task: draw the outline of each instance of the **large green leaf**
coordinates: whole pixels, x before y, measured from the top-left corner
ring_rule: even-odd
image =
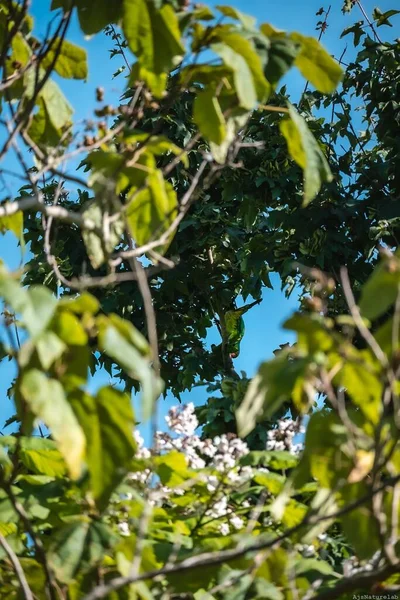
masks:
[[[312,37],[306,37],[294,32],[291,37],[295,42],[300,44],[300,50],[295,60],[295,64],[305,78],[311,82],[316,88],[323,93],[330,93],[334,91],[340,82],[343,74],[343,72],[338,62],[330,56],[330,55],[323,47],[318,40]]]
[[[297,112],[293,106],[289,105],[289,115],[282,120],[280,124],[280,129],[286,140],[291,158],[304,170],[304,206],[313,200],[320,190],[322,183],[332,181],[333,177],[326,159],[318,143],[310,131],[305,120]]]
[[[392,261],[384,260],[374,269],[372,274],[362,288],[359,304],[362,315],[367,318],[372,320],[377,318],[391,307],[395,302],[400,290],[400,269],[397,264],[397,258]]]
[[[55,572],[57,577],[61,582],[68,583],[72,581],[79,572],[85,571],[94,566],[102,560],[106,551],[115,543],[116,537],[107,526],[99,522],[95,522],[86,517],[78,517],[57,532],[52,538],[48,554],[48,560],[51,567]]]
[[[96,3],[91,0],[77,0],[78,14],[80,25],[84,33],[89,35],[98,33],[108,25],[112,23],[117,23],[121,16],[122,8],[122,0],[96,0]],[[61,0],[61,4],[65,4],[65,0]]]
[[[258,101],[262,102],[267,98],[270,91],[270,87],[263,73],[261,59],[255,51],[250,42],[237,33],[225,33],[219,36],[221,42],[211,44],[211,49],[220,56],[226,66],[233,70],[235,88],[238,98],[240,106],[246,109],[253,109]]]
[[[224,116],[214,90],[209,87],[198,93],[194,101],[193,118],[204,138],[209,141],[213,142],[219,146],[224,140],[226,136],[226,125]]]
[[[242,13],[241,11],[233,7],[225,5],[217,5],[216,8],[218,10],[225,16],[240,21],[243,26],[247,29],[251,30],[255,28],[256,21],[255,17]]]
[[[50,291],[43,286],[32,286],[28,290],[22,287],[15,279],[12,274],[8,273],[3,267],[0,267],[0,295],[8,305],[16,314],[21,316],[21,320],[33,338],[39,336],[47,327],[54,313],[56,306],[56,300]]]
[[[262,364],[256,375],[251,382],[244,398],[236,413],[239,434],[243,437],[249,434],[254,428],[257,422],[263,418],[270,418],[281,406],[286,401],[290,400],[297,380],[303,376],[308,365],[308,359],[298,359],[288,360],[287,356],[283,355],[278,357],[274,360]]]
[[[144,419],[148,419],[152,412],[153,403],[162,391],[163,387],[161,380],[157,379],[151,365],[150,356],[143,356],[142,352],[143,348],[137,345],[129,333],[123,325],[119,326],[118,321],[124,322],[115,316],[113,321],[104,317],[98,319],[99,335],[99,347],[119,364],[126,372],[132,378],[140,381],[142,389],[142,414]]]
[[[346,390],[354,404],[359,407],[366,417],[376,426],[380,420],[383,408],[383,384],[381,380],[380,375],[371,365],[363,361],[361,355],[358,362],[346,361],[336,378],[340,385],[346,388]]]
[[[354,548],[359,559],[370,559],[381,547],[381,541],[377,519],[373,515],[371,500],[368,500],[360,506],[350,511],[345,515],[341,519],[343,530],[347,538]],[[363,482],[345,485],[337,494],[338,504],[341,509],[356,502],[369,494],[370,488]],[[382,513],[382,517],[386,519]]]
[[[62,385],[56,380],[47,378],[42,372],[35,368],[23,373],[19,388],[28,409],[50,429],[52,436],[68,467],[71,477],[77,479],[81,474],[86,444],[83,432],[65,396]]]
[[[39,337],[36,342],[36,348],[39,359],[43,368],[46,370],[61,356],[66,349],[66,345],[53,331],[44,331]]]
[[[71,120],[73,112],[72,108],[59,87],[53,80],[49,79],[44,86],[40,95],[40,97],[43,101],[50,121],[53,127],[57,130],[62,132],[63,129],[71,125]]]
[[[106,260],[106,253],[111,253],[120,241],[123,230],[123,221],[117,220],[110,225],[109,234],[106,241],[102,240],[95,232],[84,229],[82,235],[91,264],[95,268],[100,267]],[[100,229],[104,220],[102,203],[96,199],[87,202],[81,214],[93,221]]]
[[[239,131],[244,127],[248,120],[251,113],[249,112],[243,112],[243,109],[238,109],[237,111],[233,111],[233,115],[228,118],[226,124],[226,136],[220,145],[210,141],[210,147],[212,155],[215,161],[221,164],[225,163],[231,144],[235,139]]]
[[[166,84],[166,73],[175,65],[185,53],[185,48],[182,43],[180,30],[176,14],[170,5],[164,4],[160,9],[156,9],[154,3],[148,0],[123,0],[123,18],[122,25],[129,47],[138,59],[139,67],[145,69],[151,76],[147,81],[155,95],[161,95],[163,88]]]
[[[22,246],[24,245],[23,230],[23,211],[17,211],[11,215],[7,215],[0,217],[0,230],[3,234],[7,231],[11,231],[17,238]]]
[[[54,69],[57,74],[64,78],[77,79],[86,79],[88,72],[86,51],[82,48],[66,40],[61,41],[60,38],[56,38],[52,47],[45,56],[41,64],[44,69],[49,68],[54,62]]]
[[[50,439],[30,437],[32,438],[22,437],[20,443],[19,457],[24,465],[31,471],[37,474],[53,477],[64,477],[66,470],[66,463],[57,447],[56,443]]]
[[[115,487],[123,478],[128,471],[130,461],[135,451],[135,445],[133,435],[133,430],[135,423],[129,396],[110,387],[103,387],[98,392],[95,398],[82,392],[71,396],[70,401],[79,422],[85,434],[87,442],[87,449],[86,460],[90,475],[90,484],[94,499],[100,508],[105,508],[109,498]]]
[[[134,193],[129,203],[126,213],[127,221],[132,235],[139,246],[145,244],[151,240],[156,240],[167,231],[173,222],[177,215],[178,206],[176,193],[171,184],[165,181],[160,170],[157,170],[147,178],[148,187],[141,191]],[[156,248],[158,252],[165,252],[173,236],[172,232],[168,242]]]

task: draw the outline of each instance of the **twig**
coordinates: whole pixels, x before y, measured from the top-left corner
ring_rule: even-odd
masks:
[[[25,574],[20,562],[17,556],[12,549],[4,536],[0,534],[0,544],[8,556],[13,566],[21,587],[21,590],[25,599],[26,600],[34,600],[34,597],[25,576]]]
[[[365,324],[361,316],[359,308],[356,303],[351,287],[347,269],[343,266],[340,271],[341,279],[343,290],[350,313],[360,333],[382,366],[386,369],[389,365],[387,357],[381,348],[378,343]]]
[[[55,591],[57,588],[55,581],[47,560],[46,551],[40,538],[36,533],[24,508],[15,496],[10,485],[7,485],[6,492],[10,500],[14,510],[23,523],[33,543],[38,560],[42,565],[44,570],[46,581],[47,590],[50,598],[50,600],[58,600]]]

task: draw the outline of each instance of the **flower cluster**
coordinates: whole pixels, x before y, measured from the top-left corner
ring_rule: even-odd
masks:
[[[296,435],[304,433],[304,427],[301,426],[298,421],[295,421],[289,418],[285,418],[279,420],[275,429],[268,430],[268,439],[266,449],[272,451],[285,450],[297,455],[303,450],[303,444],[299,443],[294,443],[294,439]]]
[[[230,500],[230,493],[251,481],[256,472],[268,472],[268,469],[240,465],[240,459],[250,452],[247,444],[234,434],[223,434],[211,439],[203,439],[195,432],[199,425],[193,403],[171,408],[165,418],[169,431],[158,431],[155,436],[154,445],[151,451],[144,447],[143,437],[135,430],[135,438],[137,446],[137,459],[147,459],[152,455],[159,456],[172,451],[178,451],[186,457],[188,467],[195,471],[205,471],[199,475],[211,495],[209,505],[204,512],[203,518],[205,522],[220,521],[219,529],[222,535],[228,535],[231,531],[240,530],[246,525],[244,519],[235,512],[236,506]],[[295,436],[303,431],[297,422],[290,419],[281,419],[276,428],[268,432],[267,450],[288,450],[296,455],[303,445],[292,443]],[[153,480],[152,485],[153,494],[150,503],[163,503],[171,494],[175,496],[184,494],[186,490],[178,488],[171,489],[160,484],[155,485]],[[149,486],[152,475],[149,468],[131,474],[130,480]],[[252,508],[248,500],[240,503],[240,509]],[[122,533],[127,534],[130,528],[126,527]]]

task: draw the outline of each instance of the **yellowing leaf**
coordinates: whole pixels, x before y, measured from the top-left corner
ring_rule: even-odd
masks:
[[[303,169],[304,175],[304,206],[313,200],[318,193],[323,182],[330,182],[333,178],[327,161],[318,143],[310,131],[305,120],[297,112],[291,104],[289,107],[289,115],[281,121],[280,126],[281,132],[285,138],[288,146],[289,153],[293,160]]]
[[[35,368],[23,373],[20,385],[20,392],[29,410],[50,429],[52,436],[68,467],[71,478],[77,479],[81,474],[85,452],[86,442],[83,432],[65,396],[62,385],[56,380],[47,378],[44,373]]]
[[[45,56],[41,64],[45,70],[54,64],[54,69],[57,74],[64,78],[75,79],[86,79],[88,72],[86,51],[82,48],[66,40],[61,41],[60,38],[56,38],[50,50]]]
[[[292,33],[291,37],[295,42],[300,43],[301,48],[295,60],[295,64],[299,69],[303,76],[313,84],[317,89],[323,93],[330,93],[334,91],[340,82],[342,77],[343,72],[338,62],[330,56],[328,52],[323,47],[315,38],[303,36],[297,33]]]
[[[23,211],[17,211],[12,214],[0,217],[0,229],[3,234],[7,231],[11,231],[17,238],[20,242],[22,247],[24,245],[23,230]]]
[[[372,469],[374,462],[375,453],[372,451],[357,450],[355,458],[355,465],[353,469],[350,473],[348,477],[348,483],[356,483],[364,479]]]

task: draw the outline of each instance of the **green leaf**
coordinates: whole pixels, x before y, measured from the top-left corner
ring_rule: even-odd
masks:
[[[278,495],[282,491],[285,481],[285,477],[279,474],[271,472],[267,473],[262,472],[260,473],[256,473],[254,477],[255,482],[264,487],[273,495]]]
[[[38,337],[47,327],[54,313],[56,306],[56,300],[50,291],[43,286],[32,286],[28,290],[24,288],[14,279],[13,275],[7,272],[4,267],[0,266],[0,295],[13,311],[21,316],[23,323],[33,338]]]
[[[36,348],[42,367],[46,370],[61,356],[66,349],[66,345],[56,334],[51,331],[44,331],[39,337],[36,342]]]
[[[152,76],[147,81],[155,95],[160,96],[166,83],[166,75],[172,67],[178,63],[180,59],[185,53],[185,48],[182,43],[178,20],[173,8],[165,3],[160,9],[156,9],[153,3],[146,0],[123,0],[123,16],[122,27],[129,46],[138,59],[139,69],[143,69]]]
[[[341,521],[344,533],[360,559],[370,559],[382,546],[379,531],[379,526],[376,519],[373,515],[371,500],[367,500],[364,504],[350,511],[341,517]],[[343,508],[348,505],[353,504],[363,497],[369,495],[370,489],[364,482],[346,485],[337,493],[337,497],[339,508]]]
[[[240,465],[259,466],[267,466],[274,470],[278,470],[280,471],[293,468],[298,464],[298,458],[289,452],[287,451],[251,451],[240,459]]]
[[[245,109],[249,110],[254,109],[258,99],[261,103],[268,97],[270,90],[269,85],[263,74],[262,66],[260,58],[253,48],[250,42],[238,34],[232,33],[226,33],[220,36],[222,42],[211,44],[211,50],[220,56],[226,66],[228,66],[233,72],[235,88],[239,101],[239,105]]]
[[[44,86],[40,96],[45,106],[51,125],[58,131],[63,131],[63,129],[71,125],[73,110],[71,106],[67,100],[59,87],[53,80],[49,79]]]
[[[192,476],[187,466],[187,459],[183,453],[176,451],[172,451],[167,454],[161,456],[155,457],[154,461],[155,461],[157,475],[160,477],[162,484],[173,488],[179,485]]]
[[[394,261],[388,260],[383,260],[374,270],[372,274],[362,288],[359,305],[362,315],[368,319],[374,320],[385,312],[395,303],[400,287],[400,269],[397,265],[396,258]]]
[[[69,583],[76,577],[79,572],[85,571],[99,563],[104,557],[105,552],[113,546],[116,540],[115,536],[107,526],[99,522],[92,522],[86,517],[80,517],[70,523],[53,535],[48,554],[48,560],[51,567],[55,572],[58,579],[64,583]]]
[[[30,438],[22,437],[20,446],[19,457],[26,468],[40,475],[45,475],[51,477],[64,477],[66,470],[66,464],[63,457],[58,449],[54,441],[44,438]]]
[[[144,357],[141,352],[141,348],[139,348],[132,342],[132,338],[127,335],[126,329],[117,326],[117,322],[114,316],[114,323],[105,317],[98,319],[99,335],[99,347],[117,362],[126,372],[132,378],[140,381],[142,389],[142,414],[144,419],[149,418],[152,412],[153,403],[161,392],[163,387],[161,380],[157,379],[152,368],[149,357]]]
[[[217,5],[215,8],[225,16],[232,18],[241,22],[241,23],[245,28],[250,30],[254,29],[257,20],[253,17],[245,14],[233,7],[229,6],[221,5]]]
[[[323,488],[333,489],[337,482],[346,479],[354,465],[351,453],[347,450],[348,434],[337,414],[320,411],[312,415],[306,429],[305,446],[298,468],[294,472],[294,482],[296,487],[304,485],[304,477],[311,475]]]
[[[324,182],[330,182],[333,178],[327,161],[318,143],[310,131],[305,120],[297,112],[293,106],[289,105],[289,115],[280,122],[281,133],[285,137],[290,155],[295,162],[304,170],[304,199],[303,203],[305,206],[315,198]]]
[[[52,329],[57,336],[67,345],[76,346],[83,346],[87,344],[88,340],[88,336],[81,323],[73,313],[65,311],[60,311],[55,316],[51,324]]]
[[[295,64],[306,79],[311,82],[316,89],[323,93],[331,93],[336,89],[342,78],[343,72],[338,62],[330,56],[330,55],[323,47],[318,40],[312,37],[306,37],[296,33],[292,33],[291,37],[295,42],[300,44],[300,50],[295,60]]]
[[[243,437],[249,434],[254,428],[257,422],[263,418],[270,418],[280,407],[285,401],[289,401],[298,378],[303,377],[308,364],[308,359],[300,359],[288,360],[287,356],[279,356],[274,360],[262,364],[257,374],[250,383],[243,401],[236,412],[236,416],[239,435]]]
[[[48,69],[53,63],[55,72],[63,78],[74,79],[86,79],[88,74],[87,58],[86,51],[82,48],[66,40],[61,40],[60,38],[56,38],[53,45],[45,56],[41,64],[44,69]]]
[[[150,241],[159,239],[169,228],[177,215],[178,206],[176,193],[171,184],[165,181],[160,170],[157,170],[147,177],[147,183],[148,187],[141,191],[134,193],[129,202],[126,214],[128,225],[137,245],[142,246]],[[174,233],[172,232],[166,243],[157,247],[156,250],[163,253],[166,251],[173,237]]]
[[[96,314],[99,311],[100,305],[99,301],[92,295],[87,292],[83,292],[82,294],[74,298],[70,297],[63,297],[59,302],[60,308],[65,306],[68,310],[77,314],[84,314],[86,313],[92,315]]]
[[[198,93],[194,101],[193,118],[198,127],[200,132],[205,139],[219,145],[223,142],[226,136],[226,125],[224,116],[214,90],[209,87]]]
[[[269,83],[274,87],[292,66],[295,60],[299,50],[298,45],[292,40],[286,37],[278,37],[272,39],[270,48],[268,52],[268,61],[264,68],[264,74]]]
[[[81,473],[86,444],[83,432],[65,396],[62,385],[54,379],[49,379],[40,371],[35,368],[23,373],[20,384],[20,392],[26,403],[28,409],[49,428],[60,452],[63,456],[73,479],[78,479]]]
[[[373,424],[377,425],[381,418],[383,407],[383,384],[380,378],[380,374],[374,372],[370,364],[362,361],[362,357],[360,357],[360,362],[354,362],[346,361],[336,378],[340,385],[345,387],[354,404],[359,407],[364,414]]]
[[[215,596],[213,596],[205,590],[201,589],[194,593],[194,600],[215,600]]]
[[[56,146],[59,142],[62,134],[61,130],[57,129],[53,124],[51,120],[44,101],[40,98],[37,103],[40,109],[34,114],[28,130],[29,135],[34,142],[39,146],[52,147]]]
[[[110,387],[102,387],[94,398],[85,393],[73,394],[70,399],[71,404],[85,435],[87,442],[87,449],[86,460],[90,475],[90,485],[95,501],[101,509],[105,508],[112,492],[128,471],[130,463],[135,451],[133,432],[135,422],[129,396]]]
[[[167,155],[170,153],[180,157],[180,159],[187,169],[189,166],[189,161],[187,155],[184,150],[175,144],[165,136],[159,135],[155,135],[149,136],[149,133],[135,132],[133,134],[126,137],[124,141],[127,145],[131,143],[136,144],[141,142],[144,143],[144,152],[154,154],[152,155],[159,156]]]
[[[20,243],[22,248],[24,246],[23,227],[23,211],[18,211],[11,215],[7,215],[0,217],[0,230],[3,234],[7,231],[11,231],[16,236]]]
[[[239,130],[247,123],[250,113],[239,110],[237,115],[233,114],[226,122],[226,135],[222,143],[218,145],[211,141],[210,142],[210,147],[212,155],[215,161],[221,164],[223,164],[226,160],[229,149],[233,141],[234,141]]]
[[[92,0],[77,0],[78,15],[81,28],[85,34],[90,35],[97,33],[104,29],[107,25],[118,22],[122,13],[122,0],[97,0],[94,4]]]
[[[106,260],[106,256],[105,252],[110,253],[114,250],[115,246],[119,243],[123,232],[123,222],[119,220],[114,222],[110,225],[108,237],[106,241],[102,240],[94,231],[90,231],[86,229],[82,230],[82,235],[91,264],[95,269],[100,267]],[[104,217],[101,203],[95,199],[88,202],[85,206],[82,212],[83,216],[93,221],[98,228],[102,227]]]

